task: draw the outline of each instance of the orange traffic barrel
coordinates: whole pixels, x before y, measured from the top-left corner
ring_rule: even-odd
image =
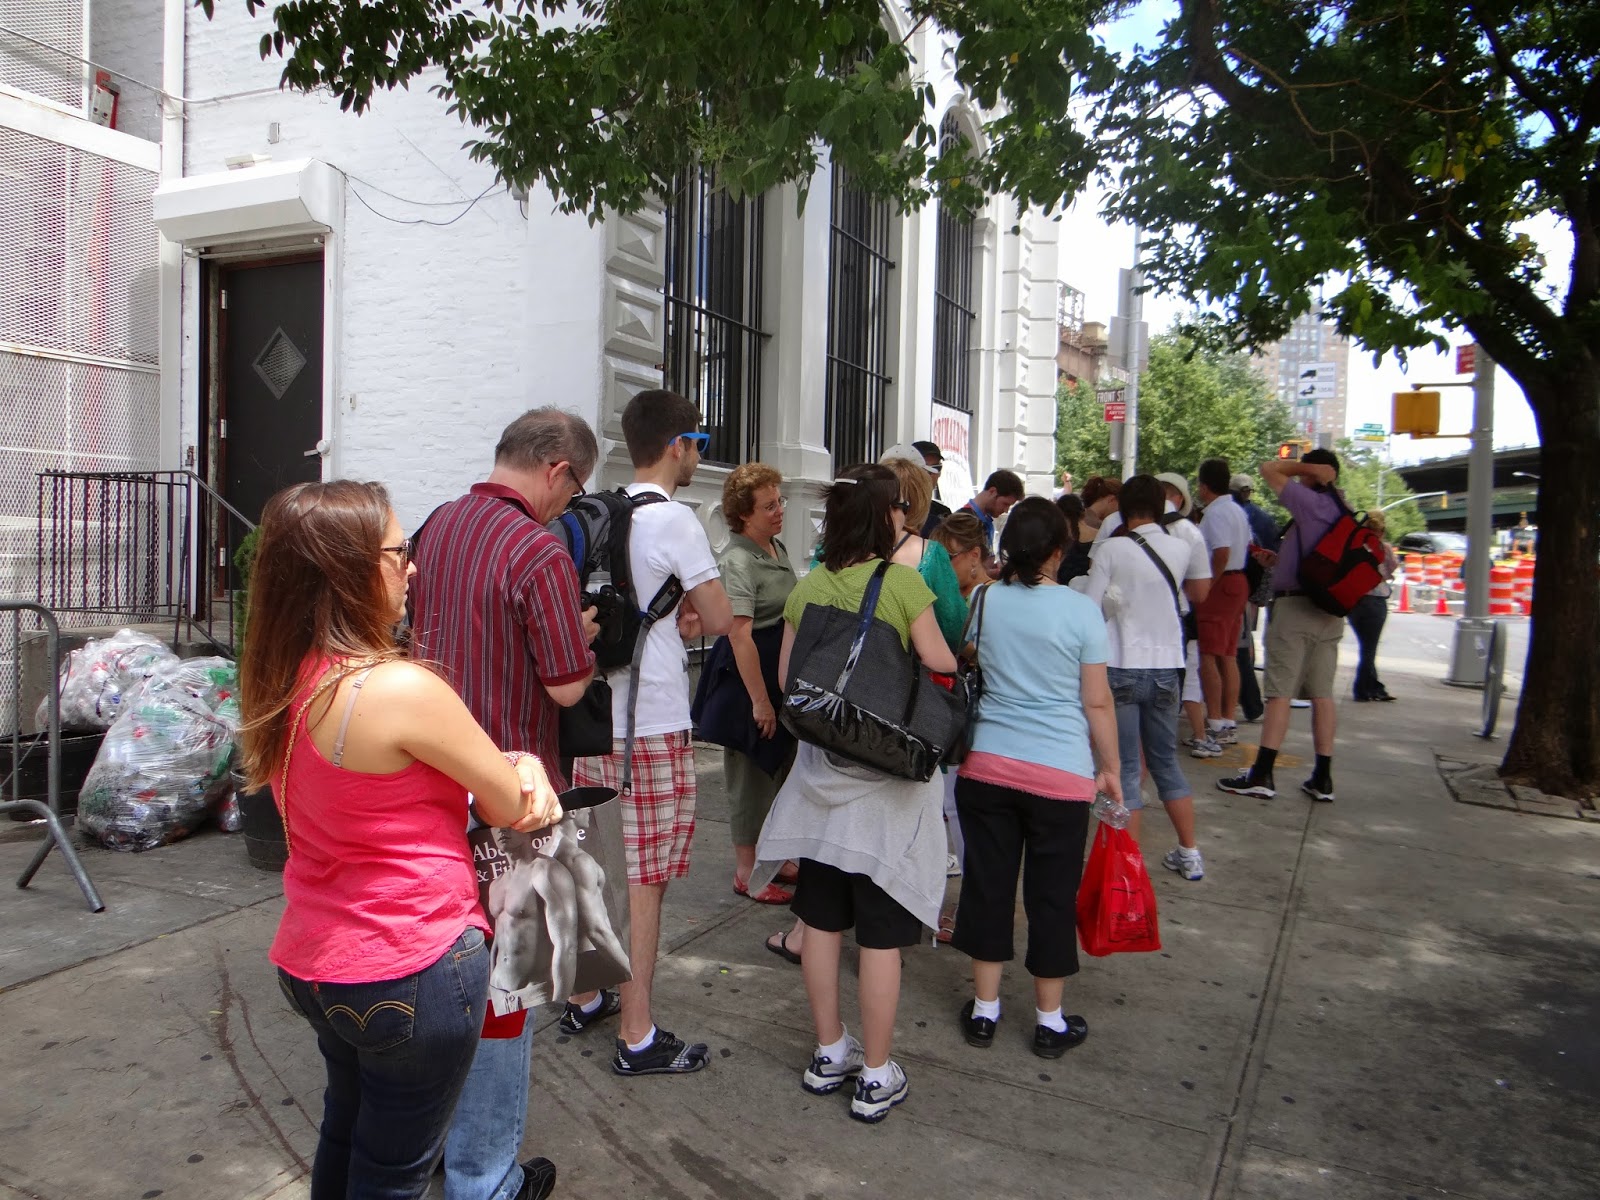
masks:
[[[1489,616],[1509,616],[1515,614],[1514,592],[1515,588],[1515,570],[1509,567],[1493,566],[1490,571],[1489,594]]]
[[[1535,565],[1535,560],[1531,555],[1519,559],[1514,568],[1514,601],[1518,610],[1524,615],[1531,615],[1531,606]]]

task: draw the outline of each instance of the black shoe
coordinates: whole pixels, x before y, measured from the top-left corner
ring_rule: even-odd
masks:
[[[615,1015],[620,1011],[620,996],[616,991],[603,990],[600,994],[600,1004],[594,1011],[585,1013],[581,1007],[568,1002],[559,1021],[559,1027],[564,1031],[571,1034],[583,1033],[592,1024]]]
[[[524,1181],[522,1186],[512,1200],[546,1200],[554,1190],[556,1182],[556,1167],[549,1159],[542,1157],[535,1157],[521,1164],[524,1174]]]
[[[967,1043],[972,1046],[986,1049],[993,1046],[998,1020],[973,1016],[975,1001],[969,1000],[962,1009],[959,1018],[959,1023]]]
[[[1333,802],[1335,798],[1331,779],[1323,779],[1313,776],[1302,783],[1301,790],[1317,802]]]
[[[1270,775],[1263,777],[1256,777],[1250,771],[1240,775],[1221,779],[1217,781],[1218,788],[1229,793],[1261,799],[1272,799],[1276,795],[1273,779]]]
[[[698,1071],[708,1065],[709,1051],[705,1043],[687,1044],[669,1032],[658,1029],[651,1043],[638,1052],[629,1051],[625,1040],[617,1039],[617,1052],[612,1064],[613,1073],[625,1076],[637,1076],[667,1074],[685,1074]]]
[[[1372,696],[1371,699],[1383,702],[1392,702],[1397,699],[1385,690],[1382,690]]]
[[[1064,1017],[1067,1027],[1065,1031],[1057,1031],[1043,1025],[1035,1025],[1032,1050],[1037,1056],[1045,1058],[1059,1058],[1068,1050],[1081,1044],[1088,1037],[1087,1021],[1080,1015],[1068,1015]]]
[[[1355,702],[1368,702],[1376,698],[1375,697],[1359,694],[1355,694],[1353,698]]]

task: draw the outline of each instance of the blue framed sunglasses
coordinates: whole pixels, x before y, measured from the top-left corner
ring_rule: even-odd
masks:
[[[709,444],[710,433],[701,431],[693,431],[679,434],[673,441],[685,438],[693,440],[697,448],[703,453]]]

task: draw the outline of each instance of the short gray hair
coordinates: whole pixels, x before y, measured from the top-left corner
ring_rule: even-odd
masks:
[[[544,464],[561,461],[570,462],[579,480],[586,480],[592,474],[599,455],[597,440],[588,423],[575,413],[552,406],[544,406],[527,411],[510,423],[503,432],[495,449],[495,463],[519,470],[532,470]]]

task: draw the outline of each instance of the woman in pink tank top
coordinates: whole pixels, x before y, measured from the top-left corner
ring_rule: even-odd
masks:
[[[424,666],[405,661],[393,638],[415,567],[382,485],[338,481],[298,485],[271,498],[264,511],[252,580],[251,618],[241,657],[242,751],[251,787],[272,786],[288,839],[284,914],[270,952],[286,1000],[313,1028],[327,1071],[324,1111],[311,1182],[311,1200],[412,1200],[423,1195],[473,1058],[486,1005],[490,958],[465,831],[469,791],[481,821],[529,831],[550,824],[561,812],[543,769],[532,755],[501,754],[448,684]]]

